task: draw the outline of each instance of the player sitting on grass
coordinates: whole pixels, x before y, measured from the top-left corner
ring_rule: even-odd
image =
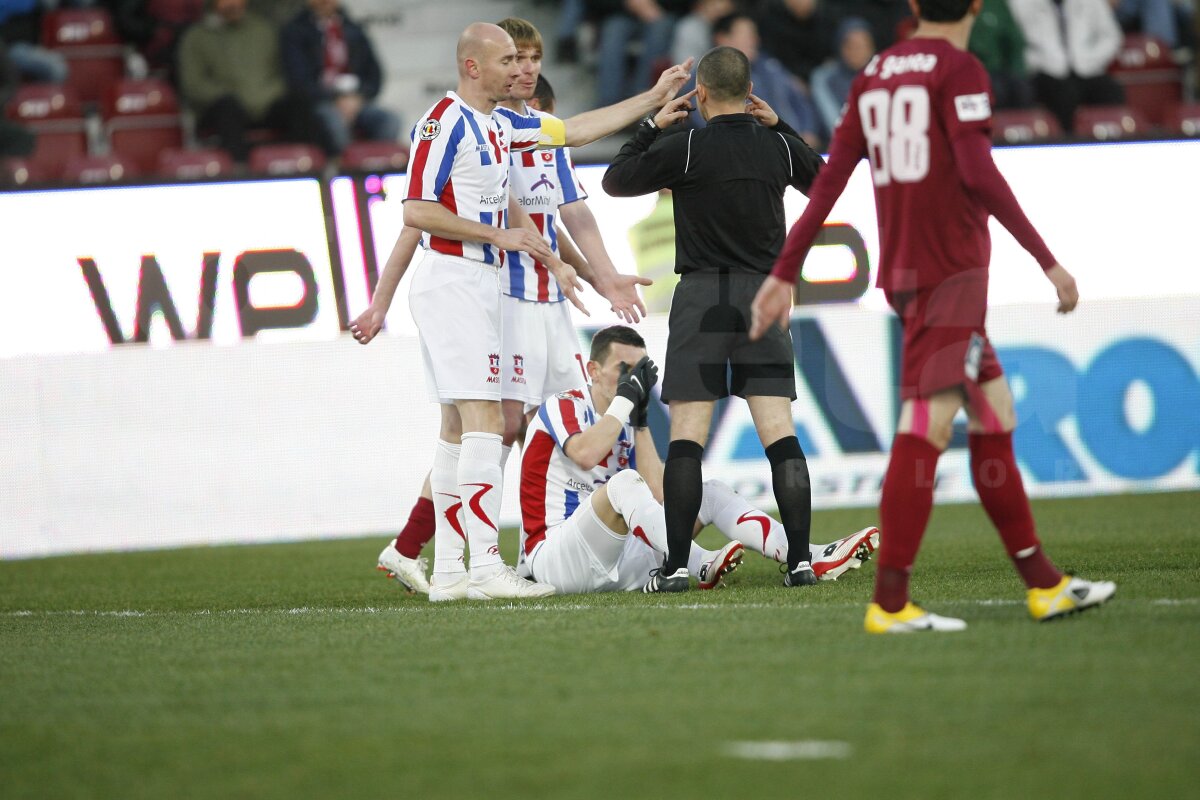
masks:
[[[629,327],[612,325],[593,336],[587,370],[592,384],[588,391],[563,392],[542,405],[528,431],[521,471],[521,489],[523,570],[537,581],[553,585],[560,594],[642,589],[650,572],[661,567],[667,546],[662,498],[662,465],[644,421],[651,388],[657,379],[657,367],[648,359],[643,338]],[[687,567],[702,589],[716,588],[722,577],[740,564],[745,545],[781,563],[787,563],[787,538],[781,523],[751,506],[726,485],[711,480],[706,483],[700,513],[693,535],[712,522],[732,541],[714,552],[692,543]],[[817,576],[829,581],[862,564],[876,548],[880,533],[872,526],[833,543],[811,547],[811,564]]]

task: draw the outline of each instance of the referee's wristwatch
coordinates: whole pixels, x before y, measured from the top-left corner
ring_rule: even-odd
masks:
[[[649,131],[657,134],[660,130],[659,126],[654,121],[653,116],[645,116],[639,124],[639,130]]]

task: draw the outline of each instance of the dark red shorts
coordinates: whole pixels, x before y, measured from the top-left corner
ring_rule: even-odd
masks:
[[[1001,376],[1003,371],[985,331],[987,300],[987,273],[985,269],[961,273],[935,286],[902,293],[888,293],[888,300],[901,319],[904,333],[901,362],[900,393],[902,400],[927,397],[943,390],[972,383],[981,384]]]

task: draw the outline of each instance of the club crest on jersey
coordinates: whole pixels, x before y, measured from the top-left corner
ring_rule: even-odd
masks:
[[[489,371],[492,377],[490,378],[488,382],[496,382],[497,377],[500,373],[500,355],[496,353],[489,354]]]
[[[547,163],[551,163],[553,160],[553,153],[550,151],[542,151],[541,155],[543,162]]]
[[[513,358],[514,363],[513,366],[514,373],[519,376],[523,375],[523,356],[519,355],[514,355]]]
[[[420,136],[421,139],[427,141],[435,139],[441,133],[441,124],[439,120],[435,119],[427,119],[421,127]]]

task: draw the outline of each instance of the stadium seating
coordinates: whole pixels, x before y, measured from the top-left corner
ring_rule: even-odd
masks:
[[[58,52],[66,58],[69,71],[67,82],[85,103],[100,102],[108,86],[125,74],[125,51],[116,32],[111,15],[103,8],[84,8],[80,9],[62,9],[46,14],[42,22],[42,42],[44,46]]]
[[[165,149],[177,149],[183,146],[183,132],[177,99],[173,89],[165,81],[152,80],[118,80],[107,92],[104,105],[105,128],[112,152],[130,162],[141,173],[153,172],[157,167],[159,152]]]
[[[1062,138],[1061,127],[1053,114],[1043,109],[996,111],[993,116],[993,141],[1002,144],[1029,144]]]
[[[1170,110],[1183,99],[1183,71],[1175,64],[1169,46],[1154,37],[1142,34],[1127,34],[1109,72],[1123,87],[1126,97],[1126,104],[1140,112],[1153,125],[1163,125]]]
[[[1076,113],[1074,129],[1079,136],[1100,141],[1108,141],[1143,136],[1150,130],[1150,125],[1144,116],[1137,110],[1127,106],[1094,106],[1079,108]]]
[[[136,171],[131,164],[117,156],[110,155],[106,156],[84,156],[75,158],[68,162],[62,176],[65,182],[86,185],[113,183],[136,177]]]
[[[228,154],[219,149],[185,150],[176,149],[159,152],[157,172],[161,177],[176,180],[204,180],[227,176],[232,172],[232,160]]]
[[[28,128],[37,137],[35,150],[28,160],[38,174],[46,178],[58,178],[63,167],[70,159],[85,155],[88,150],[87,126],[78,96],[68,87],[51,84],[28,84],[18,87],[7,107],[8,117]]]
[[[409,152],[407,148],[395,142],[383,141],[365,141],[351,143],[342,154],[341,166],[343,170],[363,172],[390,172],[403,171],[408,164]]]
[[[44,178],[39,172],[36,164],[27,160],[15,158],[0,159],[0,187],[6,188],[21,187],[42,182]]]
[[[1200,103],[1178,105],[1168,113],[1166,121],[1168,132],[1188,137],[1200,137]]]
[[[251,172],[262,175],[274,176],[304,174],[319,172],[324,168],[325,160],[322,151],[312,145],[298,144],[272,144],[257,146],[250,151],[249,168]]]

